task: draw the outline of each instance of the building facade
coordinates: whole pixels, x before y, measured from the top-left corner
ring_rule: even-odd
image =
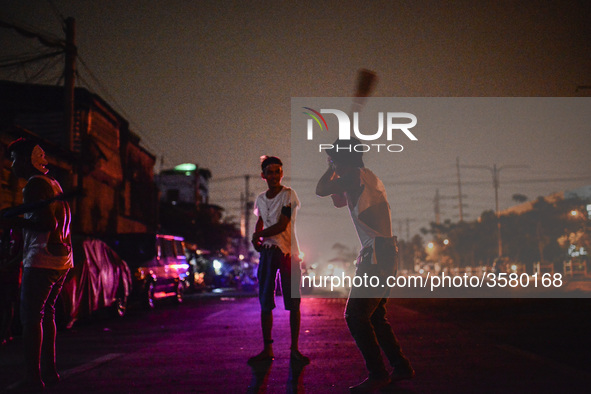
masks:
[[[5,81],[0,81],[0,151],[3,155],[0,161],[0,184],[2,188],[1,208],[22,202],[21,190],[25,182],[16,180],[10,170],[10,162],[4,153],[9,143],[18,137],[25,137],[38,141],[46,151],[50,172],[62,185],[65,191],[76,189],[83,191],[70,202],[73,210],[73,233],[89,235],[99,235],[132,232],[155,231],[158,221],[158,202],[153,170],[156,157],[140,145],[140,138],[130,130],[128,121],[111,108],[103,99],[83,88],[75,88],[74,113],[74,126],[71,132],[66,131],[63,87],[25,84]]]
[[[174,205],[181,204],[185,204],[199,208],[199,205],[208,204],[209,200],[209,180],[211,177],[211,172],[203,168],[199,168],[196,164],[187,163],[176,166],[172,169],[164,170],[155,176],[155,181],[160,192],[160,201]]]

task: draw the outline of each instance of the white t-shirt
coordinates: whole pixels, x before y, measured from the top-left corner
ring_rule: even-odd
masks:
[[[288,187],[283,186],[283,189],[274,197],[270,199],[266,197],[266,192],[261,193],[256,199],[254,209],[254,214],[262,218],[265,229],[279,222],[282,208],[291,204],[291,217],[290,224],[285,231],[273,236],[263,238],[263,245],[272,246],[278,246],[284,254],[290,254],[293,256],[299,256],[299,247],[296,235],[295,226],[296,212],[300,205],[299,200],[295,191]]]
[[[392,237],[390,218],[391,218],[391,211],[387,199],[386,189],[380,179],[370,170],[366,168],[360,168],[360,184],[364,187],[362,192],[357,201],[357,204],[353,207],[349,203],[349,210],[359,238],[363,248],[364,247],[372,246],[376,237]],[[376,208],[371,215],[365,215],[362,220],[360,216],[364,211],[369,212],[368,208]]]
[[[27,228],[23,229],[24,243],[23,249],[24,253],[23,258],[23,267],[28,268],[33,267],[60,270],[73,268],[73,259],[71,248],[68,254],[63,256],[57,256],[50,253],[48,249],[48,243],[51,235],[60,240],[63,244],[71,247],[71,239],[70,230],[71,214],[69,205],[65,202],[57,201],[51,203],[50,207],[53,211],[57,221],[57,228],[51,232],[38,232]],[[53,196],[43,196],[46,198],[52,198],[62,193],[62,189],[57,181],[49,177],[41,175],[36,175],[28,179],[38,178],[43,179],[48,182],[53,190]],[[29,220],[35,213],[25,213],[24,217]]]

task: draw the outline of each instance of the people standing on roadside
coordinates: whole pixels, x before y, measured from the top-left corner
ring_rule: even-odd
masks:
[[[259,299],[261,307],[261,323],[264,347],[262,351],[248,360],[249,364],[274,360],[272,332],[273,320],[272,311],[275,307],[276,275],[279,270],[281,287],[284,301],[285,309],[290,311],[291,350],[290,355],[291,361],[307,364],[311,361],[299,351],[299,344],[300,322],[301,318],[300,309],[301,298],[299,296],[301,277],[299,250],[295,229],[295,222],[297,210],[300,205],[296,192],[290,188],[282,185],[283,171],[283,164],[279,158],[272,156],[262,156],[261,160],[262,178],[267,182],[268,190],[257,197],[254,211],[258,218],[252,238],[253,247],[260,253],[260,258],[257,276],[259,283]],[[292,292],[298,292],[298,297],[292,297]]]
[[[55,342],[56,338],[55,311],[55,303],[63,285],[69,269],[73,267],[70,231],[71,214],[68,202],[57,200],[24,214],[24,217],[0,218],[1,225],[23,229],[23,268],[20,311],[23,330],[24,360],[24,379],[14,388],[41,390],[47,385],[56,384],[60,378],[56,368]],[[25,204],[34,203],[49,200],[63,193],[60,184],[47,174],[45,153],[41,147],[34,142],[22,138],[13,142],[8,148],[12,163],[12,169],[16,177],[28,180],[23,190],[23,199]]]
[[[385,278],[394,275],[397,269],[398,253],[396,237],[392,236],[391,221],[391,213],[384,185],[376,175],[364,166],[361,152],[356,152],[353,146],[360,142],[353,138],[347,141],[339,140],[332,145],[339,147],[328,151],[328,168],[319,180],[315,192],[320,197],[331,196],[335,207],[339,208],[348,206],[352,220],[362,245],[357,261],[356,276],[375,276],[380,278],[380,283],[385,283]],[[352,287],[347,302],[345,317],[349,329],[364,359],[370,376],[362,382],[349,388],[353,392],[372,392],[397,381],[414,377],[415,373],[409,361],[403,353],[396,337],[386,317],[386,305],[390,289],[386,287]],[[383,350],[394,370],[389,374],[383,360],[380,348]]]

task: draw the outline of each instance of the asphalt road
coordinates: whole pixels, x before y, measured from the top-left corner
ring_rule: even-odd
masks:
[[[361,357],[350,337],[343,319],[344,299],[304,299],[302,306],[301,351],[311,357],[313,363],[302,369],[289,363],[289,342],[288,313],[283,310],[280,298],[274,317],[275,361],[267,367],[251,369],[245,361],[261,349],[258,303],[256,299],[233,296],[205,297],[191,294],[180,307],[168,301],[159,302],[153,312],[133,310],[122,319],[97,319],[75,325],[73,329],[58,333],[58,364],[63,379],[57,387],[45,391],[49,393],[191,393],[278,392],[341,393],[364,378],[366,373]],[[416,379],[393,386],[391,392],[416,393],[439,393],[588,392],[591,360],[589,354],[591,325],[589,300],[512,299],[456,299],[420,300],[391,300],[389,316],[402,345],[417,371]],[[19,379],[21,360],[19,337],[0,350],[0,391]]]

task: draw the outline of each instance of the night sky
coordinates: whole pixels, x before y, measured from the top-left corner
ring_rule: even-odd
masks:
[[[0,18],[63,38],[59,15],[75,17],[77,26],[77,45],[80,56],[78,84],[98,94],[129,120],[133,131],[140,135],[145,146],[160,159],[155,169],[166,168],[189,161],[212,170],[211,202],[226,207],[228,216],[237,216],[244,182],[240,176],[259,174],[259,156],[266,154],[284,157],[286,173],[290,176],[290,97],[351,97],[357,70],[362,67],[376,71],[379,77],[374,97],[589,97],[591,90],[576,87],[591,85],[591,17],[589,1],[370,1],[277,2],[273,1],[81,1],[1,0]],[[399,220],[411,219],[411,235],[434,220],[433,198],[438,187],[442,196],[457,193],[455,186],[437,187],[437,180],[456,181],[455,158],[472,165],[529,165],[527,169],[503,172],[501,179],[500,209],[512,206],[511,195],[521,193],[531,198],[591,184],[589,152],[591,134],[583,128],[574,133],[553,129],[541,132],[524,127],[512,132],[519,137],[512,141],[504,133],[501,140],[509,147],[520,146],[519,154],[503,155],[504,149],[496,149],[486,156],[479,154],[482,145],[496,142],[491,134],[474,134],[465,139],[446,128],[440,142],[454,147],[447,155],[439,154],[435,144],[420,144],[397,159],[395,172],[388,190],[400,215],[394,218],[394,229],[398,232]],[[484,171],[463,171],[467,184],[467,219],[476,219],[483,210],[494,209],[491,175]],[[0,32],[0,60],[4,63],[22,53],[48,52],[36,40],[28,39],[4,28]],[[30,82],[56,84],[60,76],[59,63],[48,63],[47,69]],[[303,229],[313,227],[317,210],[303,206],[299,219]],[[442,204],[442,219],[457,220],[457,201],[447,200]],[[22,70],[0,68],[0,79],[27,80]],[[309,188],[294,174],[293,180],[286,179],[296,190]],[[262,191],[265,183],[255,178],[251,183],[251,193]],[[431,158],[417,166],[418,156]],[[35,68],[26,70],[29,77],[35,73]],[[322,166],[310,179],[325,171]]]

